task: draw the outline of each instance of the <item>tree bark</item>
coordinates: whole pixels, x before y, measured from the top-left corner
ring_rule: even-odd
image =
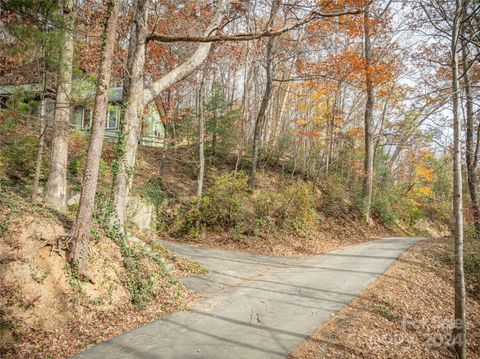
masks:
[[[240,118],[240,124],[239,135],[240,137],[238,143],[236,161],[235,167],[235,171],[238,171],[243,157],[245,140],[246,124],[248,123],[249,115],[249,94],[250,72],[251,65],[250,56],[250,49],[247,43],[247,48],[246,52],[244,68],[244,76],[243,93],[242,97],[241,106],[242,114]]]
[[[70,98],[72,86],[73,55],[74,53],[74,39],[75,13],[73,5],[73,0],[65,0],[63,6],[63,13],[65,20],[66,31],[64,29],[63,39],[64,41],[62,50],[56,96],[51,161],[44,200],[46,204],[58,209],[63,210],[67,210],[67,173],[68,151],[68,135],[70,116],[71,111],[70,104]]]
[[[455,342],[454,346],[458,359],[466,359],[466,322],[465,299],[465,285],[463,255],[463,205],[462,197],[461,146],[461,122],[459,116],[460,92],[458,76],[458,71],[459,61],[457,52],[463,9],[463,0],[456,0],[456,9],[452,26],[451,53],[452,89],[453,116],[454,148],[453,180],[454,184],[453,212],[455,220],[455,255],[456,259],[455,270],[455,323],[454,334]]]
[[[364,178],[363,191],[365,218],[367,223],[371,224],[371,208],[373,189],[374,164],[373,131],[373,118],[374,96],[373,82],[371,76],[371,49],[369,7],[367,6],[364,13],[364,53],[365,67],[366,93],[367,97],[366,101],[364,118],[365,146],[364,171]]]
[[[78,265],[80,275],[86,275],[88,270],[88,241],[90,236],[93,213],[98,180],[99,168],[103,144],[106,124],[108,105],[108,92],[111,76],[111,71],[114,48],[116,40],[119,6],[119,0],[109,0],[107,6],[108,17],[105,24],[105,29],[103,34],[102,55],[97,82],[93,118],[92,131],[83,175],[80,199],[75,222],[73,226],[72,233],[73,241],[69,259],[72,264]]]

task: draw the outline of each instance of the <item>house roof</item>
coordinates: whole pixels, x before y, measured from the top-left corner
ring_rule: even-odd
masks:
[[[94,85],[87,85],[89,86],[81,87],[77,88],[74,92],[76,95],[73,96],[76,101],[85,103],[85,102],[94,104],[93,103],[95,96],[96,89]],[[113,87],[109,89],[108,98],[109,102],[121,102],[123,97],[123,87]]]
[[[0,95],[12,95],[16,93],[40,93],[40,85],[37,83],[31,83],[33,84],[11,85],[0,86]],[[109,97],[109,102],[121,102],[123,97],[123,87],[113,87],[109,89],[108,99]],[[89,99],[93,100],[95,95],[95,89],[90,90],[81,90],[80,97],[85,100]]]
[[[33,84],[11,85],[0,86],[0,95],[11,95],[17,93],[27,92],[32,93],[38,93],[39,91],[39,84],[38,84],[33,83]]]
[[[123,95],[123,87],[113,87],[109,89],[109,95],[108,93],[109,101],[112,102],[118,102],[122,101]]]

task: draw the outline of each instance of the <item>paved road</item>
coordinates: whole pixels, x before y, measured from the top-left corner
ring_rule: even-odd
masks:
[[[321,255],[308,257],[275,257],[225,251],[217,249],[200,248],[170,243],[165,244],[181,255],[194,259],[208,267],[210,275],[185,279],[185,284],[205,297],[205,301],[193,305],[189,311],[172,314],[92,348],[78,355],[78,358],[93,358],[110,359],[133,358],[151,359],[156,358],[249,358],[283,358],[339,311],[351,302],[353,298],[390,267],[402,252],[421,239],[417,238],[389,238],[369,242]]]

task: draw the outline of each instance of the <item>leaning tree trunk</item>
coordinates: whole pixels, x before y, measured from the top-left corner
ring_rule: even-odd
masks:
[[[474,137],[474,122],[473,99],[469,75],[468,47],[467,42],[464,38],[464,25],[461,28],[462,35],[461,39],[462,55],[463,79],[465,95],[466,117],[466,155],[467,179],[473,214],[475,229],[477,238],[480,238],[480,206],[478,188],[478,178],[477,174],[478,160],[478,154],[476,148]],[[464,13],[468,7],[468,1],[465,1],[464,6]]]
[[[462,191],[461,152],[462,148],[461,139],[461,126],[459,105],[460,101],[460,92],[458,74],[458,66],[459,62],[457,50],[462,17],[463,7],[463,0],[456,0],[456,10],[452,26],[451,59],[452,83],[452,89],[454,144],[454,155],[453,176],[454,190],[453,197],[455,225],[455,256],[456,260],[455,269],[455,311],[454,346],[458,359],[466,359],[466,323],[465,300],[465,285],[463,255],[463,214]]]
[[[272,89],[272,68],[273,46],[274,42],[273,37],[269,37],[267,44],[266,71],[266,85],[264,94],[262,100],[258,115],[255,122],[253,141],[252,154],[252,163],[249,175],[249,179],[248,182],[250,187],[255,186],[257,168],[260,144],[260,142],[262,135],[263,124],[265,120],[265,116],[268,105],[270,100]]]
[[[80,199],[75,222],[71,234],[73,238],[72,247],[70,251],[70,262],[74,264],[78,264],[80,274],[86,275],[88,267],[88,242],[90,235],[93,211],[95,202],[100,162],[105,132],[108,102],[108,92],[111,76],[111,71],[114,48],[116,38],[119,7],[119,0],[109,0],[107,7],[108,18],[105,24],[105,29],[103,34],[102,55],[97,82],[95,102],[94,107],[92,131],[83,175]]]
[[[60,65],[56,96],[54,120],[54,128],[53,132],[51,161],[44,200],[46,204],[61,210],[66,210],[67,206],[67,174],[68,152],[68,135],[70,115],[71,111],[70,100],[72,85],[72,74],[74,47],[74,39],[73,35],[75,23],[75,14],[73,6],[73,0],[64,0],[63,11],[65,21],[64,39]]]
[[[373,84],[371,76],[371,54],[370,31],[370,21],[368,7],[367,5],[364,14],[364,50],[365,68],[366,90],[367,99],[366,102],[364,119],[365,143],[364,176],[363,192],[365,217],[367,223],[371,224],[371,207],[373,190],[374,162],[373,129],[373,118],[374,96]]]
[[[113,188],[114,196],[113,200],[114,208],[114,214],[112,218],[112,225],[118,225],[121,232],[123,232],[124,228],[128,198],[133,178],[133,174],[138,143],[138,137],[143,108],[143,83],[146,39],[147,33],[147,27],[148,11],[147,0],[137,0],[135,12],[133,35],[130,40],[128,77],[128,86],[124,116],[122,123],[121,133],[117,147],[117,155],[114,181]]]

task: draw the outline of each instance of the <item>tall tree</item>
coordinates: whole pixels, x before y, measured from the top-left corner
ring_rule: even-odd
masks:
[[[471,203],[472,207],[473,217],[477,238],[480,238],[480,203],[478,189],[478,177],[477,173],[479,153],[478,137],[475,141],[474,116],[474,100],[472,92],[469,70],[472,64],[469,58],[469,53],[468,42],[466,38],[468,36],[466,31],[467,23],[465,20],[460,26],[460,41],[462,52],[463,85],[465,94],[466,120],[466,156],[467,180]],[[469,0],[464,0],[463,7],[463,12],[465,18],[468,14]]]
[[[107,7],[107,18],[102,36],[101,53],[101,59],[99,67],[93,116],[92,130],[84,170],[82,182],[80,199],[75,222],[73,226],[71,234],[73,238],[72,247],[70,251],[70,261],[75,264],[79,264],[79,272],[84,275],[87,275],[88,265],[88,240],[90,236],[92,217],[94,207],[98,178],[100,161],[102,150],[107,117],[108,103],[108,93],[112,69],[112,62],[116,38],[119,8],[119,0],[108,0]]]
[[[466,349],[466,321],[465,298],[465,284],[463,254],[463,241],[464,237],[463,218],[462,169],[462,155],[460,109],[460,91],[458,70],[459,66],[458,46],[459,46],[462,23],[464,19],[463,12],[464,11],[463,0],[455,0],[455,5],[451,30],[451,58],[453,122],[453,147],[454,152],[453,179],[454,188],[453,199],[453,212],[455,220],[455,256],[456,260],[455,269],[455,325],[454,332],[456,356],[460,359],[465,359],[467,354]]]
[[[272,89],[272,65],[274,38],[270,37],[267,41],[266,68],[266,82],[265,89],[259,111],[255,121],[252,148],[252,162],[249,177],[249,184],[252,188],[255,184],[259,152],[266,114],[266,111],[271,97]]]
[[[371,208],[373,189],[374,163],[373,121],[374,91],[372,77],[372,70],[371,66],[372,58],[370,24],[369,5],[367,5],[364,12],[363,22],[364,30],[364,52],[365,70],[366,100],[364,118],[365,151],[364,166],[364,183],[363,187],[364,205],[365,216],[367,223],[371,223]]]
[[[200,86],[199,86],[197,98],[197,111],[198,133],[198,140],[199,162],[199,168],[197,182],[197,196],[201,196],[203,191],[205,164],[204,142],[205,138],[205,121],[204,106],[205,76],[206,70],[204,69],[201,76]]]
[[[273,59],[274,37],[269,37],[267,41],[266,50],[266,62],[265,66],[266,72],[266,80],[265,89],[259,111],[255,121],[252,148],[252,162],[248,182],[250,187],[253,187],[255,184],[259,151],[263,132],[267,109],[271,98],[272,92]],[[280,4],[279,0],[275,0],[271,8],[270,17],[267,25],[270,29],[273,24],[275,16],[278,10]]]
[[[43,157],[46,127],[46,69],[44,65],[42,77],[41,86],[41,90],[39,108],[38,116],[39,132],[37,150],[37,154],[32,194],[32,201],[37,203],[39,196],[39,188]]]
[[[64,0],[63,5],[64,23],[65,29],[63,35],[63,45],[57,83],[53,131],[51,161],[50,166],[44,199],[45,203],[61,210],[65,210],[67,206],[67,173],[68,151],[68,134],[71,110],[70,100],[72,87],[72,79],[74,48],[75,16],[74,0]]]

